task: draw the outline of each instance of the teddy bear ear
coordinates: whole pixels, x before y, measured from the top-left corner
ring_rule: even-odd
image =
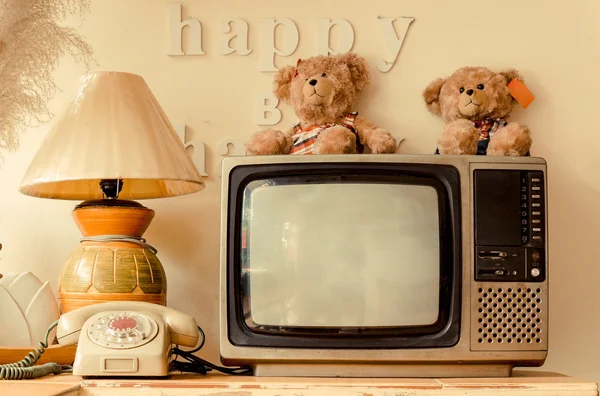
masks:
[[[357,91],[360,91],[368,85],[370,81],[370,73],[368,64],[366,60],[362,57],[356,54],[352,53],[346,53],[341,56],[341,61],[345,63],[349,69],[351,74],[351,78]]]
[[[523,79],[519,72],[515,69],[509,69],[502,71],[498,74],[501,74],[506,80],[506,84],[510,83],[513,79],[518,79],[522,81],[523,81]]]
[[[293,78],[295,70],[295,67],[291,66],[286,66],[280,69],[279,69],[275,76],[274,83],[274,93],[277,98],[282,101],[289,101],[291,92],[291,82]]]
[[[428,110],[433,114],[439,116],[441,115],[439,100],[441,90],[447,79],[442,78],[438,78],[430,83],[423,92],[423,97],[426,104]]]

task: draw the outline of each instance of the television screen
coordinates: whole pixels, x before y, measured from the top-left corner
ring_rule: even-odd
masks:
[[[228,295],[230,341],[237,345],[297,347],[439,347],[457,343],[460,326],[460,247],[459,188],[458,172],[453,167],[401,164],[297,164],[241,165],[231,172],[228,187],[228,277],[230,284]]]
[[[370,327],[425,326],[435,324],[439,314],[440,260],[439,199],[437,191],[432,186],[377,183],[334,183],[308,184],[288,182],[280,183],[265,179],[249,182],[243,201],[246,253],[242,268],[245,273],[243,288],[248,291],[248,314],[256,326],[327,327]]]

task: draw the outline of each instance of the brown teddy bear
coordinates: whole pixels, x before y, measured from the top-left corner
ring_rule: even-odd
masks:
[[[522,80],[518,72],[512,69],[498,73],[484,67],[464,67],[457,70],[447,79],[438,78],[430,83],[423,93],[427,108],[432,114],[442,117],[446,124],[444,130],[438,140],[438,149],[435,154],[462,155],[527,156],[531,147],[532,139],[528,127],[522,124],[506,121],[515,102],[507,86],[514,79]]]
[[[365,146],[373,153],[394,153],[397,146],[395,138],[387,131],[379,127],[353,110],[357,95],[370,82],[370,74],[366,60],[352,52],[333,56],[317,56],[298,61],[297,65],[283,67],[276,73],[274,93],[280,100],[291,104],[300,121],[285,133],[271,128],[254,133],[246,144],[246,152],[250,155],[303,154],[343,154],[362,153]]]

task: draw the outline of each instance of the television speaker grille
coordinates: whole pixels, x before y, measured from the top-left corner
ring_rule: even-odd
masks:
[[[548,312],[547,289],[546,284],[522,283],[478,283],[472,293],[471,318],[471,350],[504,351],[547,350],[548,344]]]

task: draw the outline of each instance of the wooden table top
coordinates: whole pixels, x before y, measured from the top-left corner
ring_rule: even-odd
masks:
[[[165,379],[86,379],[70,375],[49,376],[40,379],[17,381],[0,381],[0,395],[13,396],[63,396],[76,395],[81,396],[120,395],[177,396],[181,395],[246,396],[340,396],[344,395],[361,396],[405,395],[422,396],[442,395],[447,396],[487,395],[500,396],[541,395],[598,396],[598,385],[594,382],[559,374],[533,370],[527,371],[515,371],[511,378],[462,378],[440,379],[414,378],[270,378],[248,376],[202,375],[172,375]]]

